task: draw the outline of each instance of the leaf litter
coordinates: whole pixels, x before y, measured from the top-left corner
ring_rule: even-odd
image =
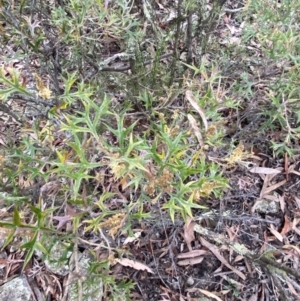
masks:
[[[107,259],[114,268],[114,273],[122,279],[134,279],[139,286],[134,295],[136,300],[196,300],[203,295],[216,300],[238,300],[232,293],[236,287],[241,300],[264,300],[272,293],[272,300],[280,300],[281,295],[275,291],[285,290],[286,283],[292,296],[299,299],[299,261],[300,251],[299,246],[300,224],[299,167],[297,155],[276,161],[268,160],[268,166],[257,166],[246,169],[240,165],[231,173],[224,167],[224,173],[229,179],[231,186],[224,198],[211,197],[208,201],[211,206],[211,213],[218,208],[219,214],[202,214],[197,212],[194,219],[188,217],[185,223],[177,219],[172,224],[165,215],[154,211],[155,221],[136,222],[132,230],[141,235],[123,236],[121,227],[126,226],[127,217],[123,214],[107,218],[100,223],[104,229],[101,233],[102,239],[109,247],[108,251],[101,248],[104,244],[93,242],[93,237],[85,237],[85,230],[81,234],[83,238],[81,247],[91,249],[101,259]],[[200,146],[205,147],[202,134],[208,131],[210,119],[191,91],[187,90],[185,95],[194,113],[186,116]],[[42,265],[35,259],[27,268],[33,270],[40,269],[35,275],[43,291],[51,290],[51,294],[58,300],[60,286],[64,281],[52,273],[42,271]],[[244,164],[246,159],[253,163],[251,156],[245,152],[241,145],[234,149],[227,158],[225,150],[218,159],[212,149],[208,158],[222,161],[229,165]],[[5,280],[17,274],[23,264],[24,252],[10,253],[8,259],[1,259],[0,263],[6,266]],[[239,28],[228,24],[233,16],[229,11],[224,17],[225,26],[222,30],[221,35],[230,34],[223,44],[236,44],[241,42],[239,36],[243,26]],[[56,229],[64,229],[79,213],[67,204],[64,215],[55,215],[51,218],[58,222]],[[45,205],[49,196],[55,197],[61,186],[58,182],[50,181],[41,186],[39,196],[44,198]],[[277,203],[278,207],[272,212],[267,210],[257,213],[258,204],[264,201]],[[43,99],[49,99],[51,92],[38,76],[39,92]],[[20,176],[18,185],[26,192],[34,184],[25,177]],[[233,182],[235,174],[238,179],[245,176],[252,180],[250,188]],[[114,190],[120,196],[118,184],[107,181]],[[260,44],[252,43],[248,48],[259,52]],[[0,123],[4,131],[8,122],[18,128],[10,119]],[[0,211],[1,221],[7,218],[8,211]],[[259,153],[255,155],[262,160],[271,155]],[[240,225],[234,234],[229,230],[232,225]],[[112,200],[109,208],[118,208],[118,202]],[[193,285],[189,287],[187,274],[195,280]],[[163,1],[158,4],[161,10],[168,11]],[[10,245],[18,250],[20,246],[16,240]],[[0,136],[0,145],[6,145],[6,139]],[[105,169],[101,175],[101,181],[108,176]],[[82,191],[82,195],[87,205],[86,191]],[[0,232],[5,233],[1,239],[7,239],[7,234],[4,230]],[[122,190],[126,190],[125,178],[122,185]],[[121,197],[123,203],[128,201],[126,197]],[[265,280],[272,275],[272,281]],[[228,120],[233,112],[228,112]],[[124,254],[129,255],[132,259],[126,258]],[[146,15],[150,22],[152,16]],[[255,191],[258,184],[260,192]],[[117,258],[118,254],[123,254],[121,258]],[[110,4],[106,0],[105,7]],[[275,219],[281,220],[279,225]],[[277,289],[273,292],[272,285]],[[266,277],[260,279],[261,274]],[[119,267],[113,264],[118,263]]]

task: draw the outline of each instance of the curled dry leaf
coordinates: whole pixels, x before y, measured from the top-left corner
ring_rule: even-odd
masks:
[[[297,252],[300,256],[300,250],[297,246],[291,245],[285,245],[281,248],[286,249],[295,249],[293,250],[297,251]]]
[[[123,245],[127,245],[127,244],[135,241],[139,239],[138,238],[141,236],[141,232],[136,232],[134,235],[134,236],[127,237],[124,242]]]
[[[192,129],[201,147],[205,145],[204,144],[202,136],[199,128],[197,124],[197,122],[194,117],[190,114],[187,115],[187,116]]]
[[[62,228],[63,226],[69,222],[73,221],[73,218],[83,213],[81,212],[76,212],[70,205],[66,204],[65,211],[65,215],[61,216],[53,216],[53,219],[58,221],[58,225],[56,227],[58,230]]]
[[[202,120],[205,130],[206,132],[208,128],[208,126],[207,119],[204,113],[198,104],[191,91],[187,90],[186,93],[186,97],[187,99],[195,110],[198,112]]]
[[[191,217],[188,217],[185,225],[184,226],[184,232],[183,236],[185,241],[186,241],[189,251],[192,251],[191,242],[194,241],[195,237],[194,232],[194,227],[196,224],[192,219]]]
[[[58,192],[61,187],[61,184],[57,181],[50,181],[46,183],[40,188],[40,192],[42,196],[47,196],[54,195]]]
[[[280,234],[283,236],[285,236],[288,232],[292,230],[292,224],[290,220],[286,214],[285,213],[284,219],[285,217],[285,221],[284,226],[281,231]]]
[[[64,225],[71,221],[72,221],[72,217],[69,215],[66,215],[62,216],[53,216],[53,219],[59,222],[58,223],[56,226],[57,230],[61,229]]]
[[[139,262],[131,260],[126,258],[121,258],[123,259],[116,259],[115,261],[124,266],[128,266],[137,270],[145,270],[150,273],[154,274],[154,273],[151,268]]]

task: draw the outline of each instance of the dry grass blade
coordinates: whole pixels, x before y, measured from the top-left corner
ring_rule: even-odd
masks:
[[[204,113],[198,104],[193,95],[191,91],[187,90],[186,93],[186,97],[187,99],[195,110],[198,112],[202,120],[205,130],[206,132],[208,128],[208,126],[207,119]]]

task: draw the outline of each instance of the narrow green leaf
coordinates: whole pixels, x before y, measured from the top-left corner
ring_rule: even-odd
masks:
[[[22,225],[22,224],[18,210],[16,206],[14,206],[13,222],[15,226],[18,226]]]
[[[35,247],[38,235],[39,232],[37,230],[34,235],[33,239],[26,243],[21,246],[21,248],[24,248],[29,250],[26,255],[24,261],[23,267],[22,271],[26,267],[32,257],[35,250]]]
[[[2,250],[7,246],[8,246],[11,241],[13,240],[16,229],[13,229],[15,230],[11,232],[6,239],[1,249]]]

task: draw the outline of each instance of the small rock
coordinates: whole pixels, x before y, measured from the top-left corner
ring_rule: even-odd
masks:
[[[14,278],[13,280],[9,281],[0,287],[0,300],[19,301],[30,301],[31,299],[31,291],[28,285],[26,280],[22,277],[17,277],[19,278]]]
[[[96,275],[89,274],[89,263],[91,259],[88,253],[84,252],[85,253],[78,252],[79,266],[79,274],[81,275],[82,291],[81,289],[82,295],[82,299],[85,301],[89,301],[102,300],[104,293],[104,286],[101,277],[97,277]],[[77,301],[79,296],[78,287],[78,282],[73,280],[71,285],[69,291],[68,301]]]
[[[257,212],[268,214],[274,214],[278,212],[279,208],[279,203],[278,203],[273,200],[261,199],[263,200],[258,201],[255,208]]]
[[[58,275],[63,276],[67,275],[69,272],[69,268],[68,263],[70,256],[71,258],[72,253],[69,249],[71,245],[67,243],[57,242],[51,249],[49,256],[44,261],[47,268],[52,272]]]
[[[192,286],[194,283],[195,282],[192,276],[189,276],[187,280],[187,285]]]

